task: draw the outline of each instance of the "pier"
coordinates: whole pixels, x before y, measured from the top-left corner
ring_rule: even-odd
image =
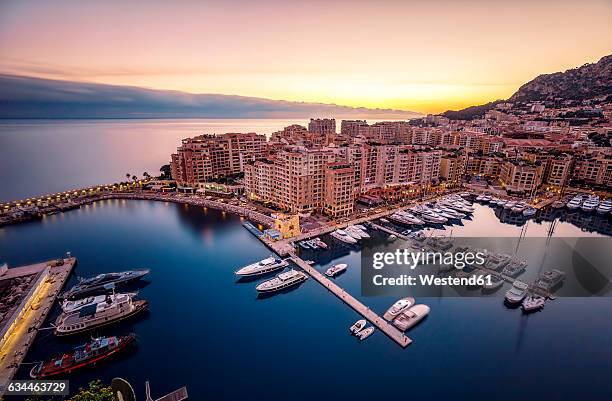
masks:
[[[376,229],[377,230],[385,232],[391,235],[394,235],[403,240],[408,240],[408,236],[405,235],[395,231],[389,228],[376,224],[372,223],[372,228]]]
[[[413,341],[401,331],[374,312],[329,279],[296,255],[295,253],[291,252],[290,255],[291,260],[313,278],[363,317],[403,348],[406,347]]]
[[[13,377],[22,362],[40,327],[46,319],[49,312],[55,301],[57,296],[65,284],[76,263],[76,258],[73,256],[32,265],[8,269],[7,273],[0,277],[0,284],[10,285],[11,280],[28,275],[35,275],[36,277],[33,283],[9,316],[2,324],[0,331],[0,397],[4,393],[4,389]]]

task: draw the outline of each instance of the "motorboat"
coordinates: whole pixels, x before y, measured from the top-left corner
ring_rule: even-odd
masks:
[[[104,295],[92,296],[75,300],[64,300],[61,304],[62,311],[65,313],[70,313],[81,310],[83,308],[89,307],[92,305],[96,305],[99,303],[109,300],[113,302],[119,297],[121,297],[125,294],[113,294],[111,295]],[[131,297],[138,295],[135,293],[129,293],[126,295],[133,296]]]
[[[442,204],[437,204],[436,207],[437,208],[450,215],[452,218],[461,219],[465,218],[465,213],[455,210],[445,206]]]
[[[270,257],[260,261],[243,267],[235,272],[236,275],[245,277],[254,276],[265,274],[276,271],[288,266],[288,262],[279,258],[274,257]]]
[[[538,310],[544,307],[547,299],[543,296],[534,294],[528,296],[523,300],[522,304],[522,308],[524,312],[529,312]]]
[[[366,326],[367,322],[365,319],[360,319],[351,326],[350,329],[349,329],[352,334],[356,334],[360,331]]]
[[[596,210],[598,214],[605,214],[611,211],[612,209],[612,201],[608,200],[603,200],[599,205]]]
[[[391,321],[396,317],[402,312],[415,304],[415,299],[412,297],[405,297],[397,301],[384,313],[383,317],[388,320]]]
[[[349,230],[359,235],[361,239],[362,238],[370,238],[370,236],[367,232],[367,231],[356,226],[352,225],[353,226],[348,226],[345,231],[348,231]]]
[[[288,271],[280,274],[274,278],[270,280],[265,281],[260,284],[256,286],[256,290],[261,293],[266,293],[278,291],[285,289],[304,282],[307,278],[306,274],[302,272],[295,270],[291,269]]]
[[[316,250],[317,249],[320,247],[314,242],[315,241],[310,240],[306,241],[306,242],[311,248]]]
[[[520,202],[515,204],[515,206],[511,208],[511,211],[514,213],[521,213],[527,208],[527,204],[523,203],[525,202]]]
[[[395,213],[399,216],[408,224],[415,225],[422,225],[424,224],[423,220],[422,220],[418,218],[414,215],[408,212],[404,211],[402,211]]]
[[[526,297],[528,288],[528,284],[520,281],[515,281],[510,289],[506,292],[505,299],[508,303],[513,304],[517,304],[521,302]]]
[[[556,200],[558,201],[553,202],[551,206],[552,208],[556,209],[560,209],[566,206],[566,203],[560,200]]]
[[[108,293],[115,289],[133,282],[140,279],[149,273],[149,269],[144,269],[140,270],[133,270],[115,273],[104,273],[88,279],[81,279],[78,284],[62,294],[60,297],[64,299],[73,299],[85,297],[91,295],[96,295]]]
[[[585,200],[581,206],[581,210],[585,212],[591,212],[596,209],[599,205],[600,201],[599,196],[595,195],[591,195]]]
[[[335,238],[341,241],[346,243],[353,244],[357,243],[357,240],[351,236],[343,230],[334,230],[330,235]]]
[[[57,319],[55,323],[55,334],[58,336],[63,336],[81,333],[127,319],[147,309],[148,305],[147,301],[143,300],[134,300],[132,295],[128,294],[117,294],[117,297],[113,298],[109,295],[105,301],[85,307],[70,313],[62,313]]]
[[[516,258],[512,258],[507,265],[503,269],[501,273],[511,277],[515,277],[519,275],[525,271],[527,265],[527,261]]]
[[[374,333],[375,329],[373,326],[370,326],[356,333],[357,338],[361,341],[363,341]]]
[[[410,307],[399,314],[393,321],[393,325],[399,329],[405,331],[409,329],[421,321],[425,317],[429,314],[430,308],[426,305],[422,304],[418,304]]]
[[[381,223],[388,224],[389,222],[390,221],[384,218],[381,218],[380,221]]]
[[[505,208],[503,209],[509,210],[516,206],[517,202],[513,201],[509,201],[505,203],[503,207]]]
[[[420,215],[420,218],[424,221],[429,223],[440,224],[445,224],[448,220],[447,218],[439,215],[428,208],[422,206],[420,207],[415,207],[410,210]]]
[[[432,207],[430,210],[438,215],[443,217],[449,220],[453,220],[458,219],[457,215],[454,213],[452,214],[445,211],[440,208],[436,207]]]
[[[532,217],[537,213],[537,209],[533,207],[529,206],[527,206],[522,212],[523,216],[526,217]]]
[[[310,245],[305,241],[302,241],[298,243],[301,248],[307,250],[307,249],[311,249]]]
[[[583,195],[575,195],[566,205],[566,207],[571,210],[573,210],[577,209],[582,205],[583,201]]]
[[[512,260],[512,256],[504,253],[491,253],[493,254],[488,254],[485,263],[485,267],[492,270],[499,271],[508,264]]]
[[[334,265],[333,266],[326,270],[325,274],[329,277],[334,277],[340,274],[345,271],[348,267],[348,265],[343,263],[342,264],[338,264]]]
[[[542,273],[535,283],[536,287],[540,288],[546,291],[549,291],[554,288],[558,285],[564,280],[566,276],[565,272],[557,269],[549,270]]]
[[[312,240],[319,248],[326,249],[328,248],[328,245],[323,241],[319,238],[316,238]]]

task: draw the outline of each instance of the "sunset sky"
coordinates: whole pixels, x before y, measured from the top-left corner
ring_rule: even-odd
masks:
[[[608,0],[428,1],[264,1],[36,1],[0,1],[0,72],[48,78],[170,89],[196,93],[214,93],[431,112],[439,112],[508,97],[522,84],[540,74],[573,68],[612,53],[612,2]]]

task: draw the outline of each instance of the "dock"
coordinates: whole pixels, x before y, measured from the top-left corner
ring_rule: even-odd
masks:
[[[371,225],[374,229],[385,232],[391,235],[394,235],[403,240],[408,240],[409,237],[405,235],[395,231],[387,227],[372,223]]]
[[[10,316],[3,323],[0,333],[0,397],[3,395],[7,384],[12,380],[41,326],[45,320],[58,295],[64,286],[77,261],[73,256],[22,267],[9,268],[5,275],[0,277],[0,282],[2,282],[26,275],[36,275],[36,279]]]
[[[296,255],[295,253],[291,252],[290,255],[291,260],[302,269],[310,276],[331,292],[338,298],[366,319],[377,328],[403,348],[407,347],[413,341],[401,331],[367,307],[351,295]]]

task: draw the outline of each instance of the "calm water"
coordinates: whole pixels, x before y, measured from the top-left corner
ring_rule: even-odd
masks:
[[[611,300],[600,298],[583,299],[565,298],[549,302],[543,312],[529,315],[503,307],[500,298],[438,298],[418,299],[432,308],[427,319],[408,333],[415,343],[403,350],[379,331],[360,344],[346,330],[359,316],[311,279],[295,290],[264,299],[257,299],[254,282],[237,283],[233,271],[238,267],[267,256],[269,251],[241,226],[237,217],[199,208],[143,201],[106,201],[30,223],[0,229],[0,255],[13,266],[53,258],[69,250],[80,259],[75,273],[82,276],[137,267],[151,268],[150,281],[139,293],[150,302],[150,313],[134,321],[110,328],[108,333],[121,334],[132,331],[138,334],[138,348],[123,357],[71,378],[73,388],[99,376],[105,380],[121,375],[133,383],[142,397],[144,380],[150,379],[156,396],[186,384],[192,400],[310,400],[314,399],[379,400],[392,399],[607,400],[612,398],[607,376],[612,366],[612,323],[609,319]],[[479,205],[473,219],[453,229],[456,235],[488,232],[518,235],[522,228],[499,223],[492,210]],[[37,361],[71,348],[79,339],[56,339],[49,331],[40,333],[25,361]],[[333,263],[346,262],[352,267],[336,281],[356,296],[360,296],[359,251],[337,252]],[[363,302],[381,314],[394,298],[361,298]],[[582,235],[579,228],[559,221],[557,228],[560,235]],[[550,223],[530,223],[526,229],[529,235],[545,234]],[[322,271],[333,262],[320,259]],[[27,368],[21,369],[19,377],[27,377]]]
[[[0,120],[0,202],[64,191],[70,189],[121,181],[125,179],[126,173],[142,176],[145,171],[153,175],[158,174],[160,166],[169,162],[170,156],[180,144],[181,139],[205,133],[250,132],[269,134],[291,124],[307,124],[306,120],[244,119],[231,120],[193,119],[166,120]]]

